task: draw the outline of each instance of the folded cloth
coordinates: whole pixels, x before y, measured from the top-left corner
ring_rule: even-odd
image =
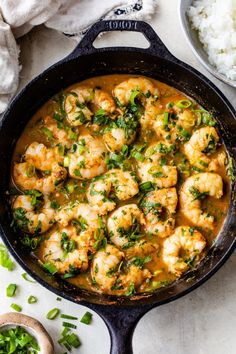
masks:
[[[157,0],[73,0],[0,0],[0,114],[5,110],[9,101],[14,94],[18,86],[20,67],[18,60],[19,52],[15,39],[25,34],[37,25],[43,24],[48,27],[70,35],[78,42],[83,35],[92,24],[100,19],[149,19],[156,10]]]

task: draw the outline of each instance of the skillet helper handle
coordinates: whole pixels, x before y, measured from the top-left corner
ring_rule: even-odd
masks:
[[[134,330],[139,320],[143,315],[147,311],[142,309],[136,308],[127,308],[119,309],[114,307],[111,309],[107,308],[105,313],[103,312],[102,316],[108,328],[110,334],[111,344],[110,354],[133,354],[132,341]]]
[[[71,58],[86,54],[94,53],[99,51],[103,51],[111,48],[102,48],[96,49],[93,45],[94,41],[100,33],[104,32],[123,31],[129,31],[142,33],[150,44],[150,46],[146,49],[138,49],[145,52],[163,57],[167,59],[171,59],[175,58],[168,50],[164,44],[153,29],[148,23],[142,21],[128,20],[102,20],[95,23],[87,32],[76,48],[74,50],[68,57]],[[120,48],[119,46],[114,48]]]
[[[134,307],[125,307],[120,308],[116,306],[108,306],[91,305],[90,303],[90,307],[100,315],[106,324],[109,331],[111,341],[111,345],[110,354],[133,354],[132,343],[133,334],[136,326],[141,317],[154,307],[151,305],[145,305]]]

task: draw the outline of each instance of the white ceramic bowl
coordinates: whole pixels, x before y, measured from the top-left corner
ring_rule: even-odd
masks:
[[[190,5],[191,5],[192,1],[193,0],[181,0],[179,9],[180,21],[182,26],[183,32],[184,32],[188,42],[193,52],[197,58],[206,69],[213,75],[225,83],[233,87],[236,87],[236,81],[229,79],[224,75],[218,72],[216,68],[209,63],[207,54],[203,48],[203,46],[198,37],[197,31],[191,28],[191,27],[187,14],[187,10]]]

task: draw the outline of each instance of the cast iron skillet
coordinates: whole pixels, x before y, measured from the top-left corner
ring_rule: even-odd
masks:
[[[190,292],[200,285],[216,272],[228,258],[234,249],[235,241],[236,217],[235,212],[235,183],[232,183],[230,205],[225,222],[214,246],[210,250],[208,255],[196,270],[190,272],[173,284],[153,293],[135,297],[131,299],[123,297],[107,296],[78,289],[64,283],[59,278],[48,276],[17,242],[17,236],[10,227],[11,215],[6,192],[8,186],[12,153],[16,142],[26,124],[37,109],[57,92],[70,85],[90,77],[107,74],[127,73],[131,74],[144,75],[160,80],[179,89],[198,101],[203,107],[213,112],[218,121],[221,136],[229,154],[235,162],[236,156],[236,128],[235,111],[224,96],[208,79],[191,67],[175,58],[167,49],[151,27],[144,22],[112,20],[97,22],[88,32],[83,39],[71,54],[45,71],[26,86],[12,102],[5,114],[0,127],[0,164],[1,168],[0,197],[0,229],[2,238],[16,260],[31,276],[48,289],[69,300],[86,306],[97,312],[104,320],[109,330],[111,338],[111,354],[132,354],[132,335],[137,322],[146,312],[155,307],[176,299]],[[95,49],[92,43],[100,32],[119,30],[142,32],[150,43],[150,47],[146,49],[119,47]]]

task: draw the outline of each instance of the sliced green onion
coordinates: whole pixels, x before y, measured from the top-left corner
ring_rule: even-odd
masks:
[[[61,301],[63,300],[59,297],[57,297],[56,299],[57,301]]]
[[[60,317],[66,319],[74,320],[78,320],[78,318],[70,315],[65,314],[61,314]]]
[[[144,157],[140,152],[135,152],[132,154],[132,158],[133,157],[137,160],[141,162],[143,162],[145,158]]]
[[[67,338],[67,343],[74,348],[78,348],[81,344],[81,343],[78,337],[75,333],[70,334]]]
[[[21,312],[22,311],[22,307],[15,303],[12,303],[11,306],[11,308],[15,310],[17,312]]]
[[[153,275],[156,276],[164,272],[162,271],[164,270],[159,269],[159,270],[154,271]]]
[[[69,167],[70,161],[69,157],[67,155],[64,159],[64,164],[63,162],[64,167]]]
[[[27,300],[29,304],[32,304],[37,302],[37,298],[35,296],[31,295],[27,298],[29,299]]]
[[[27,177],[31,178],[32,177],[35,175],[35,166],[33,165],[28,165],[27,168],[26,173]]]
[[[168,126],[169,122],[169,112],[164,112],[163,121],[164,130],[168,130],[167,129],[169,130]]]
[[[41,130],[48,138],[49,139],[53,139],[53,135],[52,131],[45,127],[44,126]]]
[[[54,210],[59,209],[60,205],[58,204],[56,200],[52,200],[50,204],[51,208],[56,209]]]
[[[77,335],[77,334],[71,332],[69,328],[64,328],[61,334],[61,336],[58,341],[58,342],[60,345],[64,345],[68,351],[71,351],[72,348],[78,348],[81,344],[81,343]]]
[[[74,184],[68,183],[65,187],[68,193],[71,194],[74,192],[75,188]]]
[[[14,263],[10,258],[7,250],[5,246],[6,245],[0,244],[0,265],[5,268],[6,268],[10,271],[12,271],[14,268]]]
[[[169,109],[173,107],[174,105],[174,103],[173,102],[169,102],[166,104],[166,108]]]
[[[130,101],[131,105],[136,105],[135,101],[136,97],[140,94],[140,90],[138,88],[134,90],[132,90],[130,97]]]
[[[139,186],[140,191],[146,192],[151,191],[155,189],[154,184],[150,181],[146,181],[148,182],[141,183]]]
[[[6,293],[7,297],[13,297],[15,294],[17,287],[17,285],[15,284],[9,284],[6,289]]]
[[[43,263],[43,266],[49,273],[53,275],[57,273],[57,269],[56,268],[52,263],[48,262],[47,261],[44,265]]]
[[[27,273],[23,273],[22,275],[21,273],[22,278],[27,281],[32,283],[36,283],[37,282],[29,278]]]
[[[88,312],[86,312],[81,319],[80,322],[85,324],[88,325],[90,324],[92,320],[92,315],[93,317],[92,313]]]
[[[58,308],[54,308],[48,312],[46,316],[47,319],[52,320],[56,318],[60,313],[60,310]]]
[[[40,348],[35,338],[28,333],[23,327],[18,326],[16,327],[11,327],[7,329],[2,329],[0,333],[0,353],[5,354],[27,354],[29,353],[34,354],[38,353],[39,350],[40,352]]]
[[[185,99],[181,100],[180,100],[174,104],[179,108],[184,109],[189,108],[192,104],[193,103],[189,100]]]
[[[64,322],[62,323],[63,327],[76,329],[77,327],[77,326],[71,323],[68,322]]]

